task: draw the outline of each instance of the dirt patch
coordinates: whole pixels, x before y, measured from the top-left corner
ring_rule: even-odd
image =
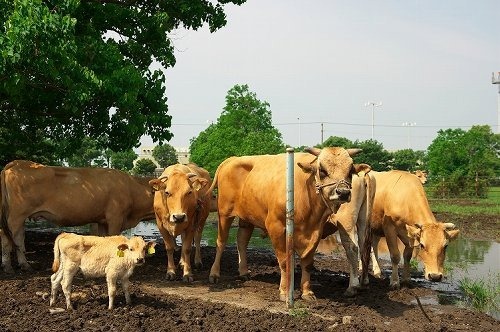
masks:
[[[27,256],[35,271],[21,272],[11,275],[0,273],[0,331],[73,331],[285,331],[424,331],[490,331],[499,330],[500,323],[490,316],[453,305],[437,305],[437,293],[417,282],[410,289],[406,288],[396,291],[389,290],[388,281],[371,278],[369,289],[352,298],[347,298],[343,294],[348,284],[347,266],[343,255],[317,255],[312,275],[313,289],[318,299],[314,302],[304,302],[297,291],[295,308],[288,311],[283,303],[278,301],[279,269],[273,252],[264,250],[249,250],[248,256],[251,280],[245,281],[238,278],[237,265],[238,259],[235,247],[228,247],[222,256],[221,279],[217,285],[208,284],[208,275],[215,253],[214,247],[202,247],[204,269],[195,273],[195,280],[191,285],[178,281],[166,281],[166,255],[164,250],[157,248],[157,253],[148,259],[145,265],[137,268],[132,278],[132,306],[125,306],[123,293],[119,290],[114,311],[107,310],[107,291],[104,279],[89,280],[76,276],[73,288],[73,302],[76,310],[50,314],[48,305],[53,243],[56,233],[28,231],[26,235]],[[498,233],[498,220],[492,222],[483,220],[482,225],[490,225],[491,231]],[[295,280],[297,290],[301,272],[297,266]],[[62,307],[65,300],[60,296],[56,305]],[[416,296],[423,302],[423,312],[417,303]],[[471,235],[464,226],[460,225],[464,235]],[[437,216],[451,221],[449,216]],[[481,237],[491,239],[491,235]]]

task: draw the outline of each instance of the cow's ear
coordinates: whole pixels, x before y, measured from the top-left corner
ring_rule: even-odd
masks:
[[[450,240],[453,240],[457,238],[460,232],[459,228],[454,230],[449,230],[445,231],[447,236]]]
[[[309,163],[305,163],[299,162],[297,164],[305,173],[309,173],[314,174],[316,173],[316,168],[313,164]]]
[[[197,178],[193,183],[193,190],[194,188],[197,192],[198,191],[204,187],[208,184],[208,180],[207,180],[203,178]]]
[[[371,171],[371,167],[369,165],[365,164],[353,164],[352,171],[353,174],[358,174],[356,175],[362,176],[365,174],[369,173]]]
[[[165,190],[166,186],[164,182],[159,179],[153,179],[149,181],[150,186],[156,191]]]
[[[127,244],[125,243],[123,243],[118,246],[118,250],[123,251],[128,249],[129,248]]]
[[[421,229],[417,226],[417,227],[409,225],[406,225],[406,228],[408,237],[409,237],[419,242],[420,240]]]

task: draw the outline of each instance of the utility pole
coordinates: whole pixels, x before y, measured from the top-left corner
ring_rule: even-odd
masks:
[[[370,101],[365,103],[365,107],[371,106],[372,108],[372,114],[371,135],[371,139],[374,140],[374,115],[375,107],[379,107],[382,106],[382,102],[376,102]]]
[[[402,126],[407,127],[408,127],[407,142],[408,149],[412,148],[411,147],[411,133],[410,131],[412,126],[414,126],[417,124],[414,122],[406,122],[402,123]]]
[[[324,140],[324,125],[325,124],[321,123],[321,144],[323,144]]]
[[[497,113],[497,133],[500,133],[500,72],[495,73],[494,71],[492,74],[492,84],[497,84],[498,86]]]

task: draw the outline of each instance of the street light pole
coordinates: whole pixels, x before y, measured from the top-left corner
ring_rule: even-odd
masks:
[[[411,147],[411,143],[410,139],[411,135],[410,130],[411,127],[416,125],[416,123],[414,122],[406,122],[402,123],[402,126],[407,127],[408,127],[408,132],[407,139],[408,149],[412,148]]]
[[[382,102],[375,102],[371,101],[365,103],[365,107],[372,106],[372,113],[371,136],[372,141],[374,138],[374,113],[375,107],[379,107],[382,106]]]

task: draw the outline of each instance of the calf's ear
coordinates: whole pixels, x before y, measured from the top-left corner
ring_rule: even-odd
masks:
[[[127,244],[124,243],[120,244],[117,248],[119,249],[117,250],[123,251],[128,249],[129,248]]]
[[[298,162],[297,165],[301,168],[303,172],[308,173],[315,174],[316,172],[316,167],[311,163],[306,163]]]
[[[150,186],[156,191],[165,190],[166,186],[164,182],[159,179],[153,179],[149,181]]]
[[[193,183],[193,190],[194,188],[197,192],[198,191],[204,187],[208,184],[208,180],[207,180],[203,178],[197,178]]]
[[[409,225],[406,225],[407,234],[409,238],[416,240],[414,241],[419,242],[420,240],[421,229],[418,227],[413,226]]]

